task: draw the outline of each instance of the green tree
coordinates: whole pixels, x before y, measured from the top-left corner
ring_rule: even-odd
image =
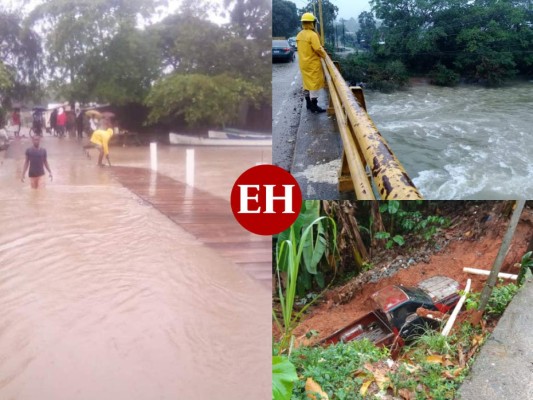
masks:
[[[140,43],[140,33],[135,31],[138,19],[149,20],[158,2],[154,0],[102,0],[91,2],[83,0],[49,0],[35,8],[30,14],[28,20],[30,24],[38,24],[44,32],[47,51],[48,72],[54,87],[71,100],[81,97],[88,99],[96,98],[106,101],[136,101],[144,88],[138,88],[151,78],[152,64],[146,60],[139,61],[148,48],[145,43],[138,48],[131,47]],[[101,88],[105,86],[100,80],[109,82],[118,76],[117,70],[128,71],[131,66],[133,61],[137,62],[132,76],[120,82],[131,86],[121,86],[121,93],[114,97],[114,90],[118,86]],[[93,77],[99,77],[100,87],[95,86]],[[121,48],[121,56],[116,56],[117,47]],[[142,66],[146,67],[146,71],[139,71]],[[153,54],[148,52],[147,57]]]
[[[27,98],[33,98],[36,93],[38,93],[39,81],[43,75],[43,69],[41,39],[35,31],[25,25],[20,14],[13,11],[3,10],[0,9],[0,89],[2,96],[2,101],[7,101],[14,99],[21,101]]]
[[[285,0],[273,0],[272,5],[272,35],[275,37],[285,37],[287,38],[293,36],[297,30],[300,23],[300,19],[297,12],[296,6],[293,2]]]
[[[269,49],[270,45],[272,13],[272,5],[270,0],[224,0],[225,7],[230,10],[230,29],[242,38],[257,40],[263,48]]]
[[[223,125],[236,122],[243,108],[250,107],[266,109],[271,106],[271,96],[270,21],[270,5],[263,1],[240,1],[233,4],[238,10],[230,9],[230,24],[220,26],[205,20],[202,12],[188,4],[176,14],[168,17],[150,29],[158,38],[158,46],[162,55],[164,77],[157,81],[145,103],[153,108],[149,121],[182,121],[191,126]],[[194,99],[188,102],[185,92]],[[243,21],[245,25],[237,27],[239,21]]]
[[[13,79],[9,71],[1,61],[0,63],[0,96],[8,89],[12,87],[13,83]],[[0,97],[0,102],[2,99],[2,97]]]
[[[369,48],[375,36],[377,31],[376,24],[373,14],[371,12],[363,11],[358,17],[359,25],[359,29],[357,32],[357,41],[361,46],[365,48]]]
[[[414,2],[407,0],[371,0],[372,8],[375,14],[382,22],[379,33],[383,39],[383,43],[374,43],[375,57],[383,59],[402,61],[409,70],[424,73],[431,71],[448,71],[449,79],[439,79],[440,82],[449,81],[452,85],[456,80],[451,73],[459,73],[470,80],[492,84],[499,84],[518,73],[529,75],[533,74],[533,15],[530,10],[530,4],[526,1],[468,0],[422,0]]]
[[[148,96],[146,102],[151,109],[148,121],[153,122],[182,118],[184,122],[193,127],[198,126],[222,126],[236,121],[239,113],[239,109],[243,103],[258,105],[262,92],[262,88],[239,78],[234,78],[226,74],[214,76],[208,76],[200,74],[174,74],[157,82]]]

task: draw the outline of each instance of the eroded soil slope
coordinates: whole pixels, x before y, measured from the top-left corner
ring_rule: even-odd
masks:
[[[374,306],[370,300],[371,294],[388,285],[399,284],[415,286],[421,280],[437,275],[445,275],[465,284],[467,279],[472,278],[472,291],[481,291],[488,277],[463,273],[463,267],[473,267],[487,270],[491,268],[498,252],[510,218],[502,214],[501,203],[494,204],[483,207],[474,207],[462,216],[456,216],[450,228],[443,231],[435,241],[436,252],[422,257],[414,257],[408,254],[398,256],[394,259],[360,275],[341,287],[330,290],[325,296],[325,300],[310,311],[294,332],[298,344],[312,344],[372,310]],[[518,273],[518,269],[515,265],[526,251],[533,234],[533,211],[525,207],[502,268],[502,272]],[[390,276],[387,270],[393,265],[402,265],[394,275]],[[317,331],[319,335],[307,340],[304,335],[311,330]],[[349,301],[345,302],[346,292],[350,294]],[[376,279],[376,275],[384,278]],[[418,262],[419,258],[425,261]]]

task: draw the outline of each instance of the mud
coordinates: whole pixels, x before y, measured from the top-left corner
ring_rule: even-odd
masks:
[[[312,345],[352,321],[371,311],[374,308],[369,296],[387,285],[401,284],[414,287],[418,282],[436,275],[445,275],[465,284],[468,278],[472,279],[472,291],[480,292],[488,277],[463,273],[463,267],[471,267],[490,270],[496,257],[508,224],[508,219],[499,215],[501,210],[492,210],[487,214],[480,210],[468,221],[457,221],[436,240],[432,255],[429,249],[424,249],[413,255],[400,255],[392,260],[383,260],[375,268],[360,275],[341,287],[329,291],[325,296],[325,300],[310,311],[294,332],[298,344]],[[502,272],[519,273],[515,265],[526,251],[533,232],[533,211],[527,207],[523,212],[502,268]],[[344,304],[340,294],[344,292],[354,291],[351,299]],[[309,340],[304,337],[311,330],[317,331],[318,335]],[[495,207],[500,207],[504,203],[500,203]]]

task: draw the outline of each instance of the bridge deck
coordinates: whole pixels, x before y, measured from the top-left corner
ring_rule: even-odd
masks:
[[[118,181],[138,196],[158,210],[206,245],[244,269],[251,276],[265,285],[270,287],[272,278],[272,256],[271,237],[254,235],[250,233],[240,226],[234,218],[229,202],[200,189],[192,187],[171,178],[143,168],[114,167],[110,169]]]

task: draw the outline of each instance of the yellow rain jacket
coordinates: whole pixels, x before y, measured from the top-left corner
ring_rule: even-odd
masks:
[[[109,127],[106,131],[101,129],[94,131],[91,137],[90,141],[95,144],[103,147],[104,155],[108,155],[109,153],[108,145],[110,140],[113,135],[113,130]]]
[[[325,58],[326,54],[320,43],[319,35],[312,29],[312,25],[306,26],[308,24],[304,24],[304,28],[299,32],[296,38],[298,51],[299,64],[302,75],[303,87],[306,90],[318,90],[324,87],[325,83],[325,79],[321,63],[320,58]]]

